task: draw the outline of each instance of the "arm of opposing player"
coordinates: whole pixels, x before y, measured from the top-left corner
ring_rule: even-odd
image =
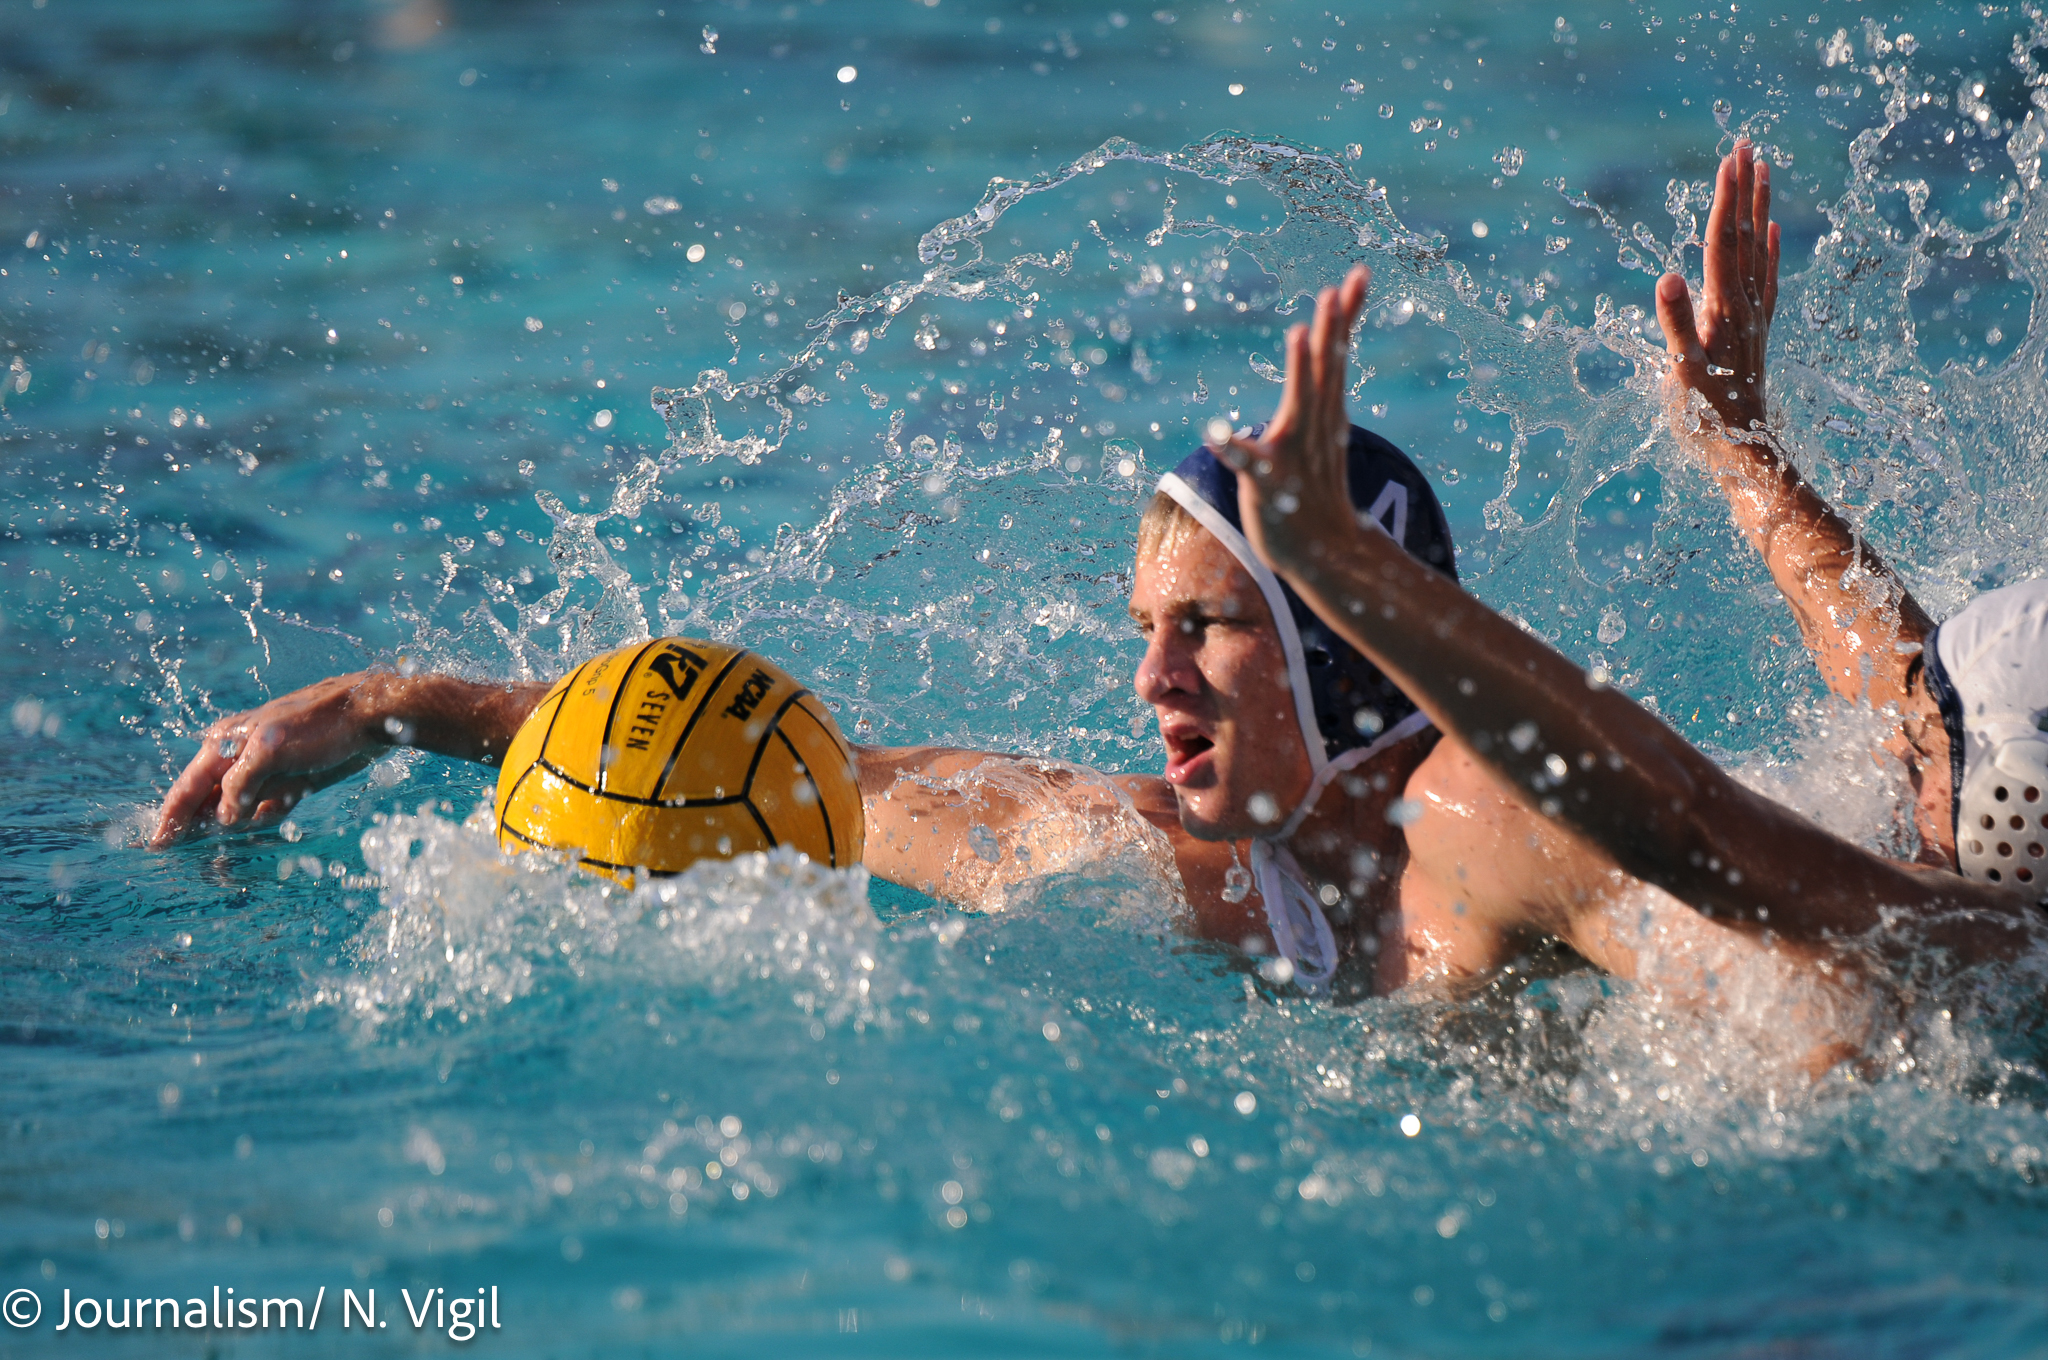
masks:
[[[1222,452],[1239,471],[1240,503],[1261,555],[1293,585],[1322,620],[1372,659],[1439,727],[1462,742],[1543,815],[1559,819],[1611,856],[1623,870],[1732,925],[1820,951],[1835,937],[1864,935],[1886,925],[1888,909],[1903,909],[1919,919],[1912,939],[1892,933],[1882,941],[1891,948],[1947,947],[1968,959],[2011,955],[2033,939],[2032,911],[2015,897],[1944,873],[1917,870],[1871,855],[1743,787],[1649,713],[1615,690],[1592,687],[1579,668],[1350,515],[1346,465],[1327,432],[1339,428],[1350,326],[1364,290],[1349,283],[1321,295],[1314,321],[1288,335],[1289,379],[1276,428],[1326,432],[1316,437],[1232,441]]]
[[[401,676],[387,672],[365,672],[331,678],[214,723],[202,739],[201,748],[167,792],[150,845],[169,845],[206,817],[228,827],[246,818],[260,822],[282,814],[306,794],[359,769],[384,748],[404,744],[467,760],[496,760],[547,687],[540,684],[485,685],[437,675]]]
[[[1722,161],[1706,235],[1703,286],[1696,305],[1679,275],[1664,275],[1656,289],[1657,312],[1673,362],[1669,378],[1674,430],[1715,478],[1729,504],[1738,528],[1760,553],[1789,606],[1830,690],[1848,699],[1905,708],[1924,698],[1913,683],[1913,660],[1934,625],[1886,563],[1799,474],[1766,424],[1765,360],[1778,287],[1779,229],[1769,221],[1770,170],[1743,141]]]
[[[1853,846],[1739,784],[1647,711],[1614,689],[1593,687],[1579,668],[1377,534],[1360,531],[1347,547],[1286,575],[1320,617],[1374,660],[1439,726],[1467,745],[1526,801],[1606,851],[1624,871],[1725,922],[1815,952],[1830,951],[1836,939],[1877,935],[1880,946],[1893,951],[1947,947],[1966,960],[2010,956],[2034,941],[2032,910],[2012,895],[1944,873],[1900,865]],[[1915,920],[1911,932],[1885,931],[1893,908]]]

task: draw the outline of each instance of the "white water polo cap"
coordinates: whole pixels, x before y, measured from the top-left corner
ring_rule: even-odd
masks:
[[[2048,730],[2048,580],[2035,580],[1984,593],[1936,630],[1926,661],[1930,689],[1939,705],[1950,740],[1958,866],[1964,876],[2048,896]]]

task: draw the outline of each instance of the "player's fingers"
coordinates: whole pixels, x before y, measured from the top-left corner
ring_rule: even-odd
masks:
[[[1233,435],[1214,448],[1217,457],[1235,471],[1250,473],[1256,477],[1258,466],[1266,461],[1264,452],[1258,444],[1239,435]]]
[[[1765,326],[1769,326],[1774,316],[1778,292],[1781,231],[1777,223],[1770,223],[1768,229],[1768,262],[1766,271],[1763,308]]]
[[[216,817],[223,826],[234,825],[259,801],[265,784],[275,771],[276,757],[280,739],[275,729],[266,724],[246,731],[239,740],[232,765],[225,771],[220,781],[220,796]]]
[[[1704,239],[1704,270],[1706,291],[1710,296],[1717,291],[1732,270],[1735,252],[1735,221],[1737,214],[1736,200],[1739,186],[1735,157],[1732,153],[1723,159],[1717,173],[1716,186]]]
[[[1751,211],[1753,248],[1752,275],[1754,279],[1753,294],[1760,302],[1765,293],[1770,254],[1768,244],[1770,237],[1770,223],[1769,214],[1771,201],[1770,168],[1767,162],[1758,159],[1753,165],[1753,182]]]
[[[1346,318],[1353,323],[1361,313],[1370,290],[1372,275],[1370,268],[1362,263],[1354,264],[1346,276],[1343,287],[1346,304]]]
[[[1290,328],[1287,337],[1288,374],[1294,380],[1290,401],[1291,417],[1285,428],[1285,435],[1289,440],[1301,438],[1313,428],[1317,382],[1313,354],[1313,323],[1303,323]]]
[[[1335,336],[1337,344],[1331,384],[1327,397],[1326,415],[1332,429],[1341,441],[1348,427],[1345,408],[1354,330],[1362,312],[1370,281],[1370,271],[1361,263],[1349,269],[1338,291]]]
[[[1265,437],[1269,441],[1276,441],[1296,431],[1301,426],[1303,393],[1306,376],[1304,371],[1307,365],[1307,326],[1298,323],[1288,328],[1285,337],[1285,356],[1283,389],[1276,414],[1268,426]]]
[[[1741,296],[1749,298],[1755,270],[1756,244],[1752,211],[1754,192],[1754,169],[1753,148],[1745,141],[1737,144],[1735,154],[1738,183],[1733,216],[1735,240],[1735,268],[1734,281]]]
[[[1341,288],[1325,289],[1319,302],[1318,317],[1318,337],[1320,349],[1316,357],[1318,383],[1315,393],[1315,436],[1324,439],[1334,426],[1335,413],[1342,410],[1342,388],[1348,332]]]
[[[1668,352],[1682,361],[1692,361],[1703,352],[1686,283],[1679,274],[1665,274],[1656,286],[1656,306],[1659,323],[1665,335]]]
[[[294,780],[291,787],[273,791],[274,796],[264,796],[247,815],[247,823],[252,826],[261,826],[280,820],[292,810],[309,790]]]
[[[233,761],[220,755],[210,740],[187,765],[165,795],[156,826],[149,840],[150,848],[162,848],[183,836],[214,800],[221,776]]]
[[[1314,320],[1309,333],[1310,370],[1312,383],[1306,394],[1315,421],[1320,421],[1325,417],[1332,356],[1337,346],[1333,335],[1336,319],[1336,288],[1325,288],[1319,292]],[[1308,427],[1313,430],[1314,422]]]

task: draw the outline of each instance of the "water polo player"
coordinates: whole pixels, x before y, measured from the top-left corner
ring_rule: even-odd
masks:
[[[2048,706],[2048,581],[2031,581],[1984,593],[1938,628],[1873,548],[1803,480],[1767,426],[1764,354],[1778,291],[1779,231],[1769,220],[1770,170],[1744,142],[1722,162],[1708,228],[1703,290],[1695,308],[1682,278],[1667,274],[1656,290],[1658,313],[1673,359],[1673,421],[1726,494],[1738,527],[1761,553],[1832,693],[1890,716],[1885,746],[1906,768],[1916,794],[1913,811],[1922,861],[2043,898],[2048,889],[2048,736],[2041,730]]]
[[[1881,860],[1743,788],[1647,713],[1467,595],[1455,584],[1448,535],[1428,484],[1396,450],[1350,427],[1342,402],[1349,333],[1363,303],[1365,275],[1320,298],[1314,323],[1289,333],[1288,387],[1271,425],[1227,442],[1233,473],[1200,451],[1167,478],[1141,526],[1131,611],[1148,644],[1134,683],[1157,715],[1168,761],[1161,776],[1103,776],[1029,759],[931,747],[859,750],[870,870],[933,895],[988,906],[990,888],[1033,869],[1003,851],[1051,825],[1072,841],[1102,841],[1109,825],[1149,823],[1180,874],[1195,933],[1279,955],[1298,982],[1385,992],[1424,981],[1454,986],[1489,976],[1545,938],[1558,938],[1604,969],[1705,993],[1703,967],[1765,957],[1835,975],[1840,938],[1879,935],[1889,909],[1926,918],[1910,947],[1947,946],[1971,957],[2010,952],[2029,938],[2027,917],[2008,894]],[[218,723],[166,798],[155,843],[167,843],[209,811],[224,823],[272,814],[400,735],[431,750],[475,759],[496,757],[544,687],[476,685],[446,677],[369,674],[333,679]]]

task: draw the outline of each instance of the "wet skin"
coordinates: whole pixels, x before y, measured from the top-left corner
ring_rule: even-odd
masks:
[[[1248,540],[1321,616],[1412,695],[1445,735],[1402,743],[1330,790],[1291,843],[1313,886],[1334,886],[1349,911],[1345,946],[1365,956],[1379,992],[1427,982],[1455,988],[1487,976],[1538,938],[1556,936],[1608,971],[1631,977],[1654,957],[1662,985],[1712,987],[1701,960],[1774,956],[1833,986],[1856,975],[1841,941],[1862,936],[1882,954],[1944,946],[1962,960],[2009,956],[2033,942],[2033,919],[2014,899],[1945,874],[1921,875],[1842,842],[1736,784],[1657,721],[1358,523],[1344,483],[1345,366],[1368,279],[1359,271],[1319,299],[1314,324],[1290,330],[1282,406],[1258,443],[1232,438],[1222,451],[1239,471]],[[1206,534],[1191,533],[1140,558],[1131,608],[1148,642],[1135,685],[1158,716],[1168,755],[1163,776],[1111,776],[1012,757],[928,747],[860,750],[858,765],[870,823],[868,866],[882,877],[973,905],[992,905],[1025,868],[968,851],[975,831],[1013,832],[1061,814],[1077,847],[1133,811],[1165,839],[1199,934],[1269,949],[1256,892],[1233,904],[1221,890],[1242,841],[1290,809],[1308,780],[1272,620],[1245,572]],[[342,676],[219,724],[166,799],[157,842],[169,841],[210,811],[223,823],[277,811],[395,739],[474,759],[503,747],[540,688],[475,686],[441,677]],[[1775,242],[1767,223],[1767,180],[1743,151],[1724,163],[1710,236],[1706,321],[1678,314],[1685,290],[1660,284],[1658,307],[1679,358],[1677,388],[1712,411],[1709,457],[1764,447],[1739,427],[1762,408],[1761,337],[1775,293]],[[1801,501],[1792,515],[1762,521],[1762,546],[1801,619],[1828,616],[1828,573],[1770,553],[1781,528],[1806,548],[1866,564],[1832,512]],[[1910,640],[1918,624],[1908,596],[1888,606],[1897,639]],[[1799,488],[1782,465],[1725,474]],[[1422,814],[1394,827],[1386,814],[1397,793]],[[1890,908],[1923,926],[1911,941],[1888,929]],[[1911,702],[1912,667],[1898,663],[1887,676]]]
[[[1770,419],[1765,382],[1768,335],[1778,299],[1779,228],[1769,221],[1771,169],[1744,140],[1722,161],[1705,237],[1702,288],[1695,299],[1680,275],[1667,274],[1657,283],[1656,310],[1672,362],[1667,384],[1671,426],[1724,492],[1738,528],[1760,554],[1792,612],[1800,634],[1831,693],[1891,716],[1882,749],[1904,766],[1916,794],[1911,814],[1922,845],[1920,863],[1955,868],[1950,739],[1926,680],[1923,654],[1935,624],[1874,549],[1800,475]]]

